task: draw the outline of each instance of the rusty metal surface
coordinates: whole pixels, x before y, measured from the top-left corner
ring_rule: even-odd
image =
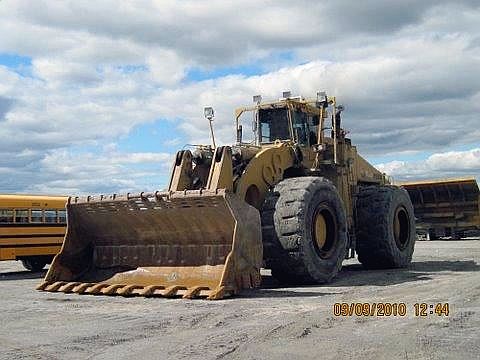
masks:
[[[413,204],[419,227],[424,228],[437,228],[441,227],[448,228],[480,228],[479,188],[475,178],[458,178],[456,179],[443,179],[401,183],[408,191]]]
[[[206,296],[211,299],[220,298],[236,293],[242,288],[259,286],[262,257],[261,229],[258,211],[227,191],[192,190],[192,191],[171,192],[79,199],[72,199],[67,206],[68,226],[65,241],[61,251],[54,260],[39,290],[114,295],[176,296],[181,295],[185,297]]]

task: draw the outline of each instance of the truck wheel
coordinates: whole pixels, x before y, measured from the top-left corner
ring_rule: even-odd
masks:
[[[429,229],[428,231],[429,239],[432,240],[438,240],[439,238],[436,233],[435,229]]]
[[[37,272],[42,270],[46,265],[46,264],[50,262],[48,261],[47,257],[39,256],[31,256],[33,257],[29,257],[21,259],[22,265],[28,270],[33,272]]]
[[[330,281],[339,271],[346,254],[347,240],[345,209],[334,185],[329,181],[320,177],[301,177],[286,179],[277,184],[271,193],[267,195],[262,212],[262,226],[264,250],[264,257],[267,267],[272,270],[272,275],[278,280],[285,283],[321,283]]]
[[[452,239],[457,240],[461,240],[461,239],[466,237],[465,234],[465,232],[460,230],[460,231],[458,230],[454,230],[456,231],[453,231]]]
[[[411,261],[414,249],[415,239],[415,221],[412,203],[406,190],[395,186],[372,186],[361,189],[358,196],[357,205],[357,225],[356,248],[359,261],[367,268],[395,268],[406,267]]]

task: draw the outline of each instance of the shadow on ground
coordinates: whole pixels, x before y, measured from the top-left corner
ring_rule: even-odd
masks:
[[[46,273],[46,269],[38,272],[33,272],[25,270],[26,271],[20,271],[8,272],[0,273],[0,281],[22,280],[29,279],[39,279],[45,277]]]
[[[337,278],[332,284],[332,286],[362,286],[366,285],[385,286],[393,285],[407,282],[424,281],[432,280],[432,275],[436,273],[447,272],[471,272],[480,271],[480,266],[471,260],[465,261],[451,261],[445,260],[443,261],[420,261],[411,263],[408,268],[398,269],[370,270],[366,270],[360,264],[349,265],[345,266]]]
[[[407,270],[425,271],[432,272],[452,271],[455,272],[469,272],[480,271],[480,266],[475,261],[471,260],[455,260],[448,261],[418,261],[412,262],[410,266]]]
[[[471,260],[465,261],[458,260],[454,261],[443,260],[445,261],[435,260],[437,261],[417,261],[412,263],[408,268],[402,269],[368,270],[359,264],[355,264],[345,265],[342,270],[332,282],[326,286],[333,287],[380,286],[386,286],[411,282],[432,280],[432,275],[437,273],[446,272],[475,272],[480,271],[480,266],[476,262]],[[262,275],[262,285],[260,289],[248,290],[243,292],[245,297],[256,298],[264,298],[289,297],[293,298],[308,297],[321,297],[327,295],[331,295],[336,293],[322,291],[322,285],[291,285],[279,283],[276,279],[268,275]],[[0,273],[0,282],[3,281],[33,279],[39,279],[45,276],[46,270],[40,272],[20,271]]]
[[[413,262],[408,268],[400,269],[366,270],[361,264],[353,264],[344,266],[342,270],[332,282],[328,284],[329,287],[360,286],[386,286],[410,282],[432,280],[433,273],[450,272],[473,272],[480,271],[480,266],[473,261],[423,261]],[[270,276],[262,276],[262,289],[271,289],[280,287],[285,288],[299,288],[298,284],[290,286],[280,283],[274,278]],[[312,292],[311,296],[315,296],[328,295],[328,293]],[[295,292],[296,296],[309,296],[308,293]],[[311,285],[311,287],[317,287],[320,285]],[[272,291],[275,293],[281,293],[278,291]],[[304,284],[299,287],[305,287]]]
[[[333,295],[336,293],[324,292],[316,286],[317,291],[285,290],[285,286],[272,286],[268,288],[262,284],[262,288],[259,289],[245,290],[242,291],[242,297],[255,298],[285,298],[292,297],[290,298],[303,297],[320,297],[328,295]],[[273,289],[278,288],[278,291]]]

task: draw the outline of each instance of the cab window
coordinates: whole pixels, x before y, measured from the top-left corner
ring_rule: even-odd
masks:
[[[307,114],[297,109],[292,112],[292,122],[294,134],[295,138],[299,144],[307,146],[309,145],[310,130],[309,125],[307,121]]]
[[[280,108],[276,109],[259,109],[258,113],[259,123],[259,138],[261,143],[273,142],[276,140],[286,140],[291,138],[289,130],[289,125],[287,109],[285,108]]]

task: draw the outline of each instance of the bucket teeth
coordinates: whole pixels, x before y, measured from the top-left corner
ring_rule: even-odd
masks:
[[[94,283],[82,283],[76,286],[72,289],[72,292],[80,294],[84,294],[88,288],[96,284]]]
[[[66,284],[66,282],[59,281],[57,282],[56,282],[47,286],[44,290],[50,292],[54,292],[58,291],[58,289],[62,286]]]
[[[125,284],[114,284],[106,287],[101,290],[101,293],[105,295],[112,295],[116,294],[118,289],[120,289],[126,286]]]
[[[109,284],[101,283],[97,284],[96,284],[88,288],[84,293],[87,294],[100,294],[102,289],[103,289],[109,286]]]
[[[196,286],[188,287],[181,285],[175,285],[167,287],[160,285],[150,285],[146,286],[133,284],[125,285],[127,284],[88,283],[74,282],[65,282],[59,281],[54,283],[44,282],[37,287],[37,290],[52,292],[58,292],[84,294],[96,295],[100,294],[107,295],[132,296],[133,295],[148,297],[156,296],[169,297],[181,296],[186,299],[190,299],[202,297],[207,297],[207,299],[220,299],[231,295],[235,293],[234,287],[222,286],[213,290],[207,286]]]
[[[236,291],[234,287],[230,286],[221,286],[211,291],[207,297],[208,300],[217,300],[232,296],[236,293]]]
[[[80,282],[69,282],[59,288],[57,291],[61,292],[68,293],[72,292],[72,289],[77,286],[81,284]]]
[[[189,288],[185,294],[184,293],[183,298],[187,299],[191,299],[199,296],[202,290],[209,290],[209,288],[208,287],[200,286],[194,286],[196,287]]]
[[[186,290],[187,288],[183,286],[174,285],[167,288],[163,291],[162,296],[167,297],[171,297],[177,295],[177,292],[180,290]]]
[[[140,285],[127,285],[122,288],[118,289],[117,292],[118,295],[127,296],[132,295],[132,293],[134,290],[141,289],[144,287]]]
[[[50,283],[46,281],[43,281],[43,282],[39,284],[36,288],[36,290],[43,291],[44,291],[46,287],[50,285]]]
[[[147,296],[151,296],[155,295],[157,290],[164,290],[165,288],[164,286],[158,285],[148,285],[150,286],[145,286],[142,291],[139,292],[139,295],[149,297]]]

